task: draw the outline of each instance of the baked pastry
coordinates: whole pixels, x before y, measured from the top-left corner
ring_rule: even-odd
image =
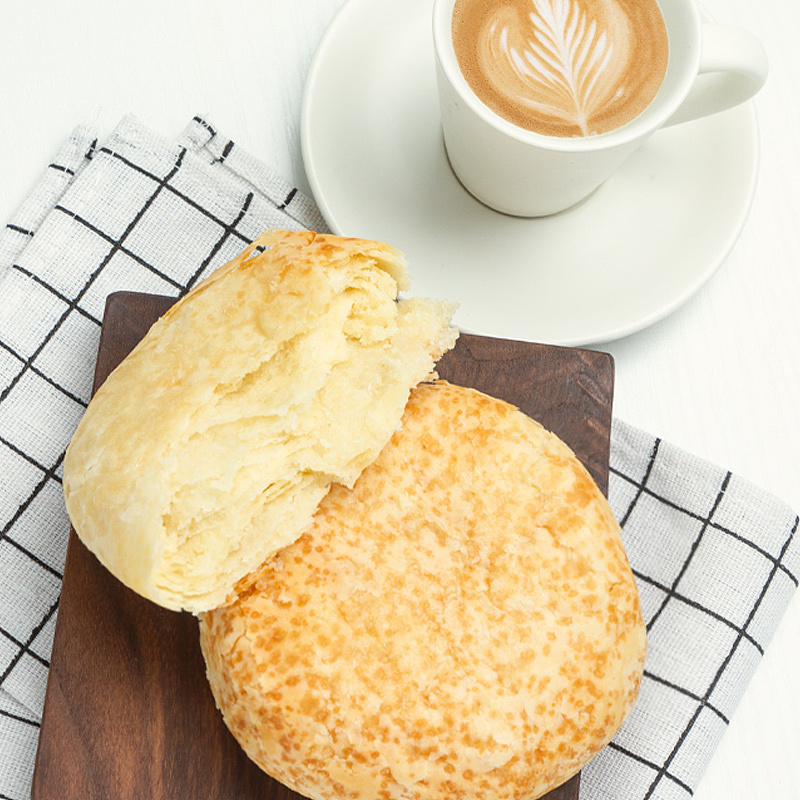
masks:
[[[309,530],[266,562],[256,580],[230,604],[200,615],[201,644],[214,697],[229,729],[252,760],[280,782],[312,800],[455,800],[459,798],[534,800],[574,775],[610,740],[635,701],[643,669],[646,640],[637,591],[612,511],[588,473],[562,441],[508,404],[472,390],[439,382],[414,389],[397,433],[351,488],[335,485],[321,503]]]
[[[164,607],[198,612],[226,602],[268,556],[300,535],[333,482],[351,486],[366,465],[373,461],[399,424],[411,388],[431,374],[436,359],[454,344],[457,333],[450,325],[452,304],[416,298],[397,300],[398,292],[409,287],[405,260],[399,252],[381,243],[302,232],[272,231],[262,236],[175,304],[110,376],[92,399],[65,456],[63,482],[68,512],[78,536],[125,585]]]

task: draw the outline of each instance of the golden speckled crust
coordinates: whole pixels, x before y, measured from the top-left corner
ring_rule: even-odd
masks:
[[[377,242],[300,232],[272,231],[263,235],[173,306],[103,384],[89,406],[67,451],[64,464],[64,488],[68,512],[78,536],[118,578],[138,593],[166,607],[197,612],[220,605],[269,554],[300,536],[333,481],[351,485],[387,442],[400,421],[411,388],[430,374],[436,359],[454,344],[456,332],[449,324],[452,304],[417,298],[397,301],[398,290],[407,287],[406,261],[397,250]]]
[[[253,585],[231,604],[200,616],[200,636],[211,688],[228,726],[249,756],[273,777],[312,800],[455,800],[533,800],[568,779],[610,740],[635,701],[642,673],[647,642],[637,592],[612,512],[593,480],[565,444],[512,406],[474,391],[439,382],[414,389],[399,431],[351,489],[335,485],[320,506],[310,530],[267,562]]]

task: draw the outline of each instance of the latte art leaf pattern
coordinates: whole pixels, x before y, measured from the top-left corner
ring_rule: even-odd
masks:
[[[489,29],[486,43],[491,57],[487,61],[508,74],[497,76],[497,83],[513,102],[524,105],[545,115],[576,126],[583,136],[592,134],[591,119],[606,105],[625,93],[625,70],[629,64],[630,38],[626,15],[614,0],[603,0],[603,18],[591,18],[585,5],[575,0],[528,0],[530,10],[525,19],[520,20],[518,10],[510,6],[495,17]]]
[[[623,127],[644,111],[656,96],[668,66],[669,40],[658,0],[454,0],[451,29],[453,46],[461,73],[479,101],[509,123],[545,136],[578,137],[605,133]]]

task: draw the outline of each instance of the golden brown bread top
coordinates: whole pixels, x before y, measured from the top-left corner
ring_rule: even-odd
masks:
[[[637,696],[646,644],[637,592],[612,512],[591,478],[564,443],[509,405],[469,389],[439,383],[414,389],[400,429],[351,490],[335,485],[324,499],[308,532],[267,562],[256,583],[230,605],[200,616],[201,642],[211,687],[227,724],[250,757],[281,782],[313,800],[438,800],[464,798],[533,800],[571,777],[612,737]]]
[[[398,425],[411,388],[429,375],[437,358],[454,344],[456,333],[450,326],[451,304],[413,298],[396,302],[398,290],[407,287],[406,261],[398,251],[381,243],[301,232],[271,231],[262,236],[172,307],[98,390],[78,428],[65,457],[64,484],[68,512],[78,536],[121,581],[162,606],[200,611],[223,603],[233,589],[273,551],[298,537],[333,481],[350,485],[375,457]]]

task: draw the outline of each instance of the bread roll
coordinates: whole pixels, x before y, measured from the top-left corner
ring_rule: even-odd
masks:
[[[533,800],[567,780],[609,741],[634,703],[643,669],[646,640],[637,591],[612,511],[590,476],[565,444],[512,406],[469,389],[438,383],[413,390],[400,429],[351,489],[335,485],[320,505],[311,528],[267,562],[256,581],[230,605],[200,616],[201,643],[210,685],[226,723],[249,757],[283,784],[312,800],[473,800]]]
[[[399,423],[411,388],[430,374],[436,359],[455,342],[451,304],[413,298],[396,302],[397,293],[408,285],[405,259],[395,250],[380,243],[300,232],[271,231],[261,237],[180,300],[154,326],[100,388],[88,408],[67,451],[64,464],[64,489],[69,516],[79,537],[110,571],[136,592],[167,608],[198,612],[222,604],[271,553],[293,541],[309,525],[318,504],[334,481],[350,486],[381,450]]]

